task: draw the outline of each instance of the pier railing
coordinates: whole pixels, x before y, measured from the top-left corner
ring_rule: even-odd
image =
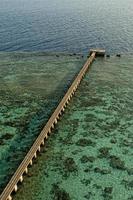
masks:
[[[64,112],[65,108],[74,94],[77,89],[77,88],[85,74],[91,64],[95,58],[96,54],[96,52],[94,51],[92,51],[90,57],[89,57],[77,76],[73,82],[63,98],[48,121],[43,129],[40,134],[35,141],[27,154],[19,166],[7,185],[3,191],[0,197],[0,200],[11,200],[12,198],[12,194],[14,191],[17,192],[18,183],[23,181],[23,175],[28,173],[28,166],[33,164],[32,163],[33,159],[37,157],[37,153],[40,152],[41,146],[44,145],[46,139],[47,139],[55,125],[57,124],[58,120],[63,112]]]

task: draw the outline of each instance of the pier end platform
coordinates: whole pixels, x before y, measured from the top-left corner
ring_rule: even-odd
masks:
[[[96,56],[100,56],[104,57],[106,52],[104,49],[90,49],[90,56],[94,51]]]

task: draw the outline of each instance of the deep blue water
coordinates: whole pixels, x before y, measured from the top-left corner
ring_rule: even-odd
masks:
[[[87,52],[90,48],[95,47],[105,48],[109,52],[113,53],[118,52],[133,52],[133,4],[132,0],[69,0],[0,0],[0,51],[53,51],[82,52]]]

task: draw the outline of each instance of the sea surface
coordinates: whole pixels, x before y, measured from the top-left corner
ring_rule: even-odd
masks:
[[[89,49],[97,47],[104,48],[110,53],[133,52],[133,4],[132,0],[92,0],[27,0],[0,0],[0,51],[52,51],[78,52],[82,52],[87,53]]]

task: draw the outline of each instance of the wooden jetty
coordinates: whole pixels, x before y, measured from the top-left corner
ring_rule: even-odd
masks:
[[[89,57],[77,76],[66,93],[61,101],[48,121],[38,137],[37,137],[36,141],[35,141],[27,154],[19,166],[7,185],[3,191],[0,197],[0,200],[12,200],[12,194],[13,192],[17,192],[18,187],[18,183],[21,183],[23,180],[24,174],[27,174],[28,172],[28,167],[32,165],[33,161],[37,156],[37,155],[40,151],[41,147],[45,144],[45,141],[51,133],[52,129],[54,129],[54,126],[57,124],[58,120],[64,111],[66,107],[69,103],[77,88],[89,67],[94,60],[96,56],[103,55],[103,52],[105,55],[105,51],[101,50],[91,50],[90,53],[90,57]]]

